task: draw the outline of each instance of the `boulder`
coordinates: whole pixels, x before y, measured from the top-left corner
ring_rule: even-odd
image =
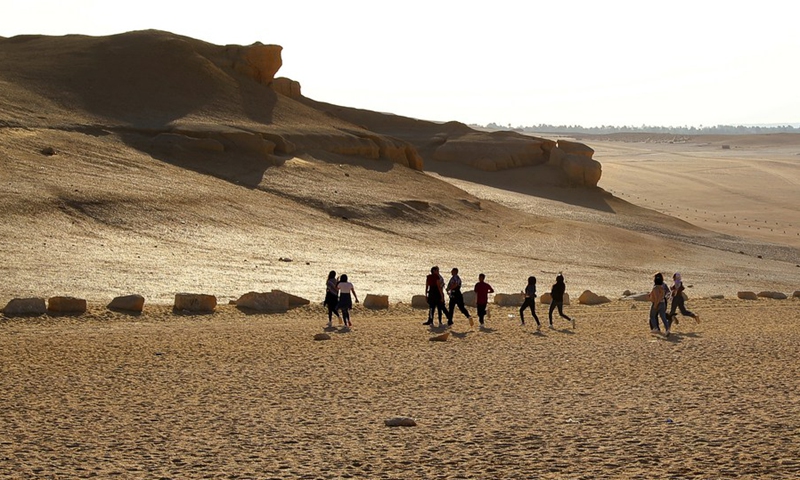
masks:
[[[414,295],[412,297],[411,304],[412,308],[421,309],[428,309],[429,307],[426,296],[424,295]]]
[[[56,296],[48,299],[48,311],[53,313],[74,314],[78,314],[85,313],[87,309],[87,300],[73,297]]]
[[[273,289],[272,293],[284,295],[287,297],[288,308],[295,308],[300,306],[309,305],[310,301],[301,297],[287,293],[281,290]]]
[[[787,295],[781,292],[771,291],[762,291],[757,294],[758,297],[766,298],[770,298],[774,299],[783,300],[787,299],[789,297]]]
[[[450,332],[446,332],[439,335],[430,338],[430,341],[442,342],[446,342],[450,336]]]
[[[509,294],[498,293],[494,295],[494,303],[501,306],[520,306],[524,303],[525,297],[523,293]]]
[[[552,301],[551,293],[547,292],[540,296],[540,303],[549,305]],[[564,305],[570,305],[570,299],[569,294],[565,292],[564,295]]]
[[[363,306],[368,309],[378,310],[379,309],[389,309],[389,299],[387,295],[381,295],[367,294],[363,302]]]
[[[471,290],[463,292],[463,297],[465,306],[476,307],[477,305],[476,294],[474,291]]]
[[[414,419],[409,417],[393,417],[384,421],[386,427],[409,427],[417,425]]]
[[[749,291],[740,291],[736,294],[739,299],[750,300],[757,300],[758,296],[753,292]]]
[[[800,298],[800,290],[797,290],[793,292],[793,298]]]
[[[317,341],[322,341],[331,340],[331,336],[329,334],[325,333],[319,333],[314,336],[314,340]]]
[[[216,296],[204,294],[182,293],[175,294],[174,309],[178,311],[185,311],[203,313],[209,313],[214,312],[217,304]]]
[[[237,307],[254,310],[262,312],[281,313],[288,311],[290,307],[290,302],[289,295],[279,291],[274,290],[270,292],[249,292],[241,296],[236,302]]]
[[[18,315],[40,315],[45,314],[47,310],[45,300],[42,298],[15,298],[8,302],[3,311],[4,314],[9,316]]]
[[[594,293],[589,290],[585,290],[578,299],[578,304],[593,305],[597,305],[607,303],[611,302],[607,297],[598,295]]]
[[[108,304],[107,308],[114,310],[119,310],[135,312],[142,312],[145,300],[143,296],[135,294],[134,295],[120,296],[116,297]]]

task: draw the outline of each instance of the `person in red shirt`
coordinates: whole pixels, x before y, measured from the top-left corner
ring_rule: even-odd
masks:
[[[482,272],[479,276],[479,282],[475,284],[474,290],[476,293],[476,303],[480,326],[484,327],[484,318],[487,312],[488,298],[488,294],[494,292],[494,291],[490,284],[485,282],[485,276]]]

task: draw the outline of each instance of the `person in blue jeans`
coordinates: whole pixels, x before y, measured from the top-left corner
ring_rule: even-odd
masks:
[[[665,336],[670,337],[670,321],[666,314],[666,308],[669,295],[669,288],[665,285],[662,273],[657,273],[654,277],[654,285],[649,295],[649,300],[651,301],[650,318],[649,322],[650,324],[651,333],[655,334],[660,333],[658,320],[660,316],[665,329]]]

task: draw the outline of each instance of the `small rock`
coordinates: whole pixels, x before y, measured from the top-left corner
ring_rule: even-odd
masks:
[[[409,417],[393,417],[384,421],[386,427],[411,427],[417,425],[414,419]]]
[[[42,149],[41,150],[40,152],[45,155],[50,156],[56,155],[57,152],[56,151],[53,147],[46,147]]]
[[[712,299],[718,300],[720,299],[724,299],[724,295],[713,295],[709,297]]]
[[[290,258],[286,257],[281,257],[280,256],[279,261],[284,262],[291,262],[294,261]]]
[[[320,341],[331,340],[331,336],[329,334],[325,333],[319,333],[314,336],[314,340],[316,341]]]
[[[450,332],[446,332],[444,333],[430,338],[430,341],[446,342],[450,336]]]
[[[749,291],[741,291],[737,293],[737,297],[740,299],[749,300],[757,300],[758,296],[753,292]]]

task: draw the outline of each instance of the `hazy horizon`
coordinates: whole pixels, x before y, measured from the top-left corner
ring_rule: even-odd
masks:
[[[123,5],[112,2],[36,0],[17,2],[2,0],[4,16],[0,20],[0,36],[8,37],[23,34],[103,36],[137,30],[158,29],[217,44],[277,44],[283,46],[283,66],[277,74],[299,81],[305,96],[324,102],[430,120],[520,126],[544,124],[593,126],[612,125],[798,125],[800,70],[792,60],[800,47],[790,3],[766,0],[756,10],[747,5],[676,1],[665,5],[622,1],[541,3],[492,2],[492,8],[470,6],[457,1],[404,2],[402,7],[354,0],[332,3],[299,0],[290,4],[253,5],[237,0],[227,1],[223,11],[197,8],[194,3],[142,1]]]

